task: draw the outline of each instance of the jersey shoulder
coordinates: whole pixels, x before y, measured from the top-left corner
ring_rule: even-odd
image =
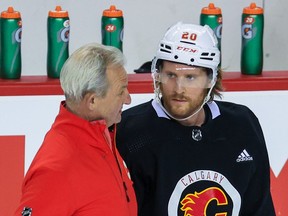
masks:
[[[229,131],[234,130],[245,131],[249,133],[252,133],[257,132],[257,134],[262,134],[262,129],[259,120],[252,110],[248,107],[244,105],[230,102],[216,101],[218,102],[216,102],[219,108],[220,112],[220,116],[219,121],[226,125],[227,125],[227,130]]]
[[[131,107],[124,111],[123,110],[122,117],[122,118],[126,118],[130,116],[145,115],[147,115],[148,112],[151,112],[152,104],[151,105],[152,101],[152,100],[149,101],[144,103]]]
[[[221,115],[237,120],[238,119],[240,120],[249,119],[253,118],[252,119],[256,120],[257,118],[253,111],[248,107],[244,105],[230,102],[220,101],[215,101],[219,108]]]
[[[147,121],[152,121],[152,119],[157,117],[157,115],[152,105],[152,101],[148,101],[148,102],[143,103],[130,108],[124,111],[123,110],[121,121],[118,125],[122,126],[128,124],[134,124],[134,126],[138,125],[142,123],[147,123]]]

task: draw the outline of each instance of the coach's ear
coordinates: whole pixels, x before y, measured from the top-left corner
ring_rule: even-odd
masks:
[[[86,108],[90,111],[96,110],[95,109],[97,106],[98,102],[98,98],[96,94],[97,93],[88,92],[90,93],[88,93],[84,96],[83,101],[85,105]]]

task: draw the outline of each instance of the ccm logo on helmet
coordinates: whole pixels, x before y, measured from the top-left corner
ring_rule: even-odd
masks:
[[[185,51],[183,52],[189,52],[196,53],[197,51],[197,49],[188,48],[186,47],[179,46],[178,45],[177,50]]]

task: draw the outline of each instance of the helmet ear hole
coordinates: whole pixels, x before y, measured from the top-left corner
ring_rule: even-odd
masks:
[[[207,80],[207,82],[205,88],[208,89],[212,89],[210,88],[214,87],[215,83],[216,83],[214,79],[210,79],[212,80]]]
[[[176,55],[175,54],[174,59],[178,59],[178,55]]]
[[[194,58],[191,58],[190,61],[193,62],[194,62]]]
[[[154,73],[153,76],[155,80],[155,81],[159,81],[160,79],[160,74],[158,73]]]

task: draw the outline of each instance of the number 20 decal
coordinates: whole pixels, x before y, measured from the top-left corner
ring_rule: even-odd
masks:
[[[197,37],[197,34],[194,33],[190,34],[187,32],[183,32],[182,37],[182,39],[189,39],[193,41],[195,41]]]

